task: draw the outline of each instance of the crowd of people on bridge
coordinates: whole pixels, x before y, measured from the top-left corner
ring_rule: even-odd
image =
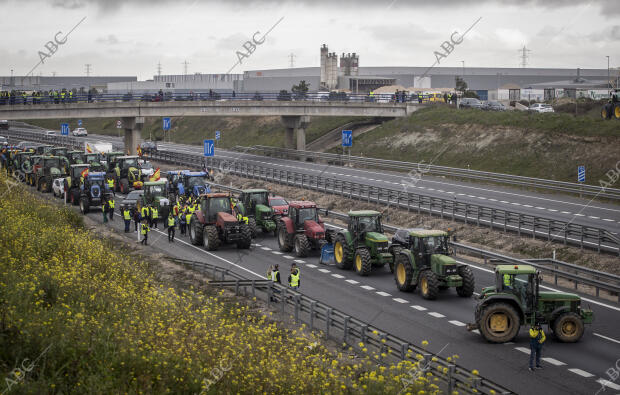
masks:
[[[59,90],[37,91],[9,90],[11,91],[0,91],[0,105],[23,105],[32,104],[30,105],[45,104],[76,103],[79,101],[84,102],[82,101],[92,102],[96,92],[93,88],[87,92],[82,89],[79,91],[76,89],[63,89]]]

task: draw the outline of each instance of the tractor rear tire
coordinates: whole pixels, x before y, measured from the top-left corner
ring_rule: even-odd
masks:
[[[513,340],[518,334],[520,326],[520,320],[517,311],[509,304],[499,302],[490,304],[484,308],[480,315],[479,328],[480,333],[488,342],[495,343],[504,343]]]
[[[202,224],[198,221],[196,217],[191,217],[189,228],[189,232],[190,240],[191,244],[198,246],[203,244],[203,232],[204,232]]]
[[[218,249],[220,245],[220,241],[217,229],[214,225],[204,226],[203,235],[203,244],[205,249],[209,251],[214,251]]]
[[[291,252],[294,246],[292,234],[288,234],[286,226],[284,223],[280,223],[278,227],[278,244],[280,251],[285,252]]]
[[[615,120],[620,120],[620,103],[616,103],[613,108],[612,110],[613,112],[613,118],[617,119]]]
[[[252,240],[251,236],[251,232],[250,228],[246,225],[245,224],[241,226],[241,233],[243,234],[243,238],[242,240],[237,242],[237,248],[240,249],[249,249],[251,245]]]
[[[473,273],[469,266],[462,266],[457,269],[459,274],[462,278],[462,286],[456,288],[457,294],[461,297],[472,297],[475,287],[475,281]]]
[[[397,287],[400,291],[405,292],[410,292],[415,290],[416,286],[413,282],[414,270],[407,256],[403,254],[399,254],[395,256],[394,271],[394,276]]]
[[[80,211],[85,215],[89,213],[90,204],[87,198],[83,197],[84,198],[80,198],[80,203],[79,201],[80,207]]]
[[[344,235],[340,234],[337,234],[334,239],[334,253],[335,263],[338,268],[342,269],[347,270],[351,268],[353,264],[353,251],[349,246]]]
[[[124,179],[121,179],[119,184],[120,186],[120,192],[123,194],[128,194],[129,192],[129,186],[128,181],[126,178],[122,178]]]
[[[248,217],[248,225],[250,229],[252,238],[256,238],[257,236],[257,226],[255,218],[250,217],[249,219]]]
[[[297,234],[294,239],[294,244],[296,256],[302,258],[307,257],[311,249],[310,242],[305,234]]]
[[[555,335],[561,342],[568,343],[573,343],[580,340],[584,332],[584,324],[580,316],[573,312],[567,312],[562,314],[553,321],[553,331]]]
[[[394,246],[390,249],[390,253],[391,251],[393,257],[392,261],[389,265],[390,271],[390,273],[394,274],[395,270],[396,259],[402,249],[402,247],[398,246]]]
[[[601,109],[601,118],[605,120],[610,119],[611,119],[612,114],[611,113],[611,109],[608,107],[610,106],[609,104],[605,104]]]
[[[367,248],[358,248],[355,255],[355,259],[354,266],[355,270],[359,275],[364,276],[368,276],[371,272],[372,266],[370,253]]]
[[[420,284],[420,291],[423,297],[428,300],[436,300],[439,290],[439,281],[435,273],[430,270],[425,270],[420,273],[419,286]]]

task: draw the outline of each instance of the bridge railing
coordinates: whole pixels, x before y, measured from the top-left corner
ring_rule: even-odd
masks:
[[[13,94],[9,96],[7,91],[0,94],[0,105],[28,105],[51,104],[62,105],[78,103],[113,102],[173,102],[196,101],[290,101],[313,102],[391,103],[418,102],[409,95],[377,94],[373,95],[348,93],[321,93],[313,92],[302,94],[291,93],[261,92],[248,93],[220,92],[210,92],[174,91],[161,94],[155,93],[99,93],[93,94],[85,93],[65,94],[51,95],[47,92],[23,94]]]

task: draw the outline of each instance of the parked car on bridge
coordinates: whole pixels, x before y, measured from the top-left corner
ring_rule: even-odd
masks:
[[[553,113],[554,111],[553,107],[551,105],[543,103],[533,103],[528,109],[528,111],[536,112],[541,113]]]
[[[84,128],[77,128],[73,130],[72,134],[77,137],[78,136],[87,136],[88,134],[86,129]]]

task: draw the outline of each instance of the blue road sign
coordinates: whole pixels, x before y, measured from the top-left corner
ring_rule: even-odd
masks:
[[[171,119],[170,117],[166,117],[164,118],[163,119],[163,130],[168,131],[166,130],[170,130],[171,126]]]
[[[62,123],[61,126],[61,135],[66,136],[70,135],[69,134],[69,129],[70,131],[69,124],[67,123]]]
[[[345,147],[352,147],[352,131],[350,130],[342,130],[342,146]]]
[[[82,127],[82,120],[80,120],[82,119],[78,120],[78,127]]]
[[[585,182],[586,176],[586,170],[585,166],[578,166],[578,182]]]
[[[214,156],[215,147],[214,144],[214,140],[204,140],[204,156],[207,157]]]
[[[220,140],[221,136],[220,131],[216,131],[215,134],[215,138],[216,140]]]

